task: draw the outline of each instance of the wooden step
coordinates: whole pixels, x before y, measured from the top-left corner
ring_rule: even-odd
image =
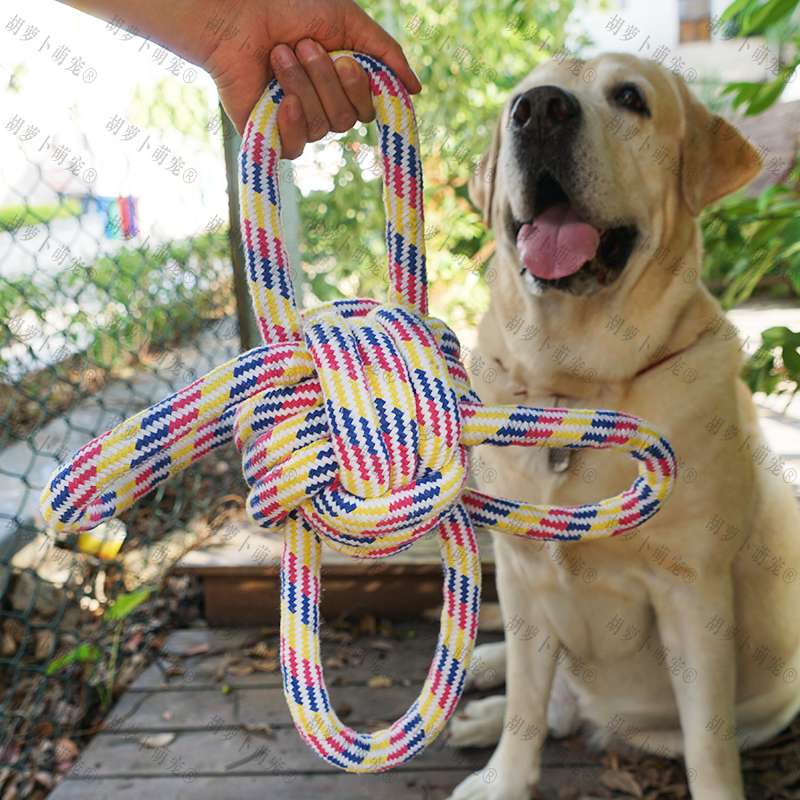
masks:
[[[202,582],[205,605],[205,617],[210,626],[245,626],[278,624],[280,602],[279,585],[279,567],[283,539],[280,530],[260,528],[248,519],[239,517],[227,523],[205,546],[191,551],[181,558],[174,569],[174,573],[198,576]],[[382,559],[359,559],[345,556],[323,545],[322,590],[322,612],[326,619],[369,614],[388,619],[404,619],[413,618],[440,605],[442,594],[442,569],[437,536],[432,532],[401,553]],[[483,568],[483,599],[496,599],[494,558],[490,535],[486,530],[478,530],[478,538]]]

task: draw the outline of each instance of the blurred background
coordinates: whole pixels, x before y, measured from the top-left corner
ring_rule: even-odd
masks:
[[[203,616],[203,586],[196,573],[177,574],[174,565],[239,517],[245,494],[235,450],[226,448],[162,487],[123,517],[128,537],[123,553],[78,554],[72,541],[55,546],[44,538],[37,508],[41,488],[57,463],[94,436],[256,342],[248,313],[236,225],[236,136],[221,113],[214,85],[204,72],[117,24],[100,22],[50,0],[4,2],[0,30],[0,791],[7,798],[47,792],[77,759],[80,747],[122,691],[162,645],[164,632]],[[797,161],[800,106],[798,2],[781,0],[688,0],[593,2],[461,2],[384,0],[362,4],[400,41],[425,88],[415,102],[425,169],[426,220],[432,313],[451,323],[468,347],[489,294],[482,276],[494,248],[468,198],[466,184],[489,140],[493,121],[511,89],[536,63],[549,58],[621,50],[659,61],[685,77],[702,100],[737,123],[762,152],[765,170],[752,187],[706,211],[701,219],[707,248],[703,279],[733,315],[749,358],[745,377],[779,427],[800,381],[800,206]],[[385,281],[380,173],[376,168],[374,127],[361,126],[308,147],[302,157],[285,168],[285,217],[291,255],[306,304],[342,297],[383,296]],[[773,429],[792,441],[800,454],[800,434],[790,426]]]

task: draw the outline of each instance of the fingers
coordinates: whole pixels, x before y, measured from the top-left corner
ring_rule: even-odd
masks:
[[[300,101],[304,115],[308,137],[308,141],[316,141],[322,138],[330,129],[329,122],[316,91],[308,75],[291,48],[283,44],[279,44],[270,52],[270,60],[275,76],[286,94],[295,95]]]
[[[299,42],[295,50],[283,44],[277,46],[270,52],[270,63],[275,76],[286,94],[278,112],[278,126],[281,138],[283,157],[291,159],[300,155],[308,142],[318,141],[330,131],[343,132],[351,129],[357,119],[366,122],[371,121],[375,115],[367,73],[350,57],[340,57],[334,62],[323,48],[314,40],[304,39]]]
[[[278,127],[280,132],[282,157],[289,159],[297,158],[301,153],[309,140],[307,126],[301,102],[297,96],[286,94],[278,110]]]
[[[352,58],[342,56],[336,59],[334,65],[342,86],[351,104],[355,110],[358,120],[365,122],[372,121],[375,117],[375,112],[367,74]]]
[[[356,121],[356,112],[349,100],[340,81],[339,76],[330,57],[317,42],[310,39],[302,39],[296,47],[295,51],[309,78],[327,118],[327,128],[340,133],[349,130]]]

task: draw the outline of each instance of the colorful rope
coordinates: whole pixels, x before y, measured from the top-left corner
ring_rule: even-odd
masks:
[[[352,55],[369,74],[382,152],[391,303],[385,306],[369,300],[336,301],[301,315],[295,299],[280,221],[278,108],[283,92],[273,80],[252,113],[244,134],[241,155],[241,217],[250,291],[265,344],[235,358],[86,445],[55,473],[42,496],[42,513],[52,531],[87,531],[126,510],[139,498],[216,447],[233,440],[242,453],[250,516],[265,527],[283,523],[285,542],[281,566],[281,663],[286,700],[299,733],[327,762],[351,772],[387,770],[412,758],[436,738],[459,701],[476,634],[480,591],[480,565],[473,525],[540,540],[575,540],[617,535],[654,515],[670,492],[677,465],[669,444],[641,420],[616,412],[518,406],[484,406],[470,389],[455,335],[439,320],[428,318],[423,229],[422,177],[413,107],[402,85],[388,68],[366,55]],[[321,541],[350,556],[378,558],[403,550],[432,528],[438,529],[444,572],[441,630],[430,670],[419,697],[398,722],[376,733],[360,733],[345,726],[334,713],[324,682],[319,645]],[[480,444],[623,449],[639,462],[639,476],[627,491],[611,499],[575,507],[555,507],[500,500],[465,487],[468,447]]]

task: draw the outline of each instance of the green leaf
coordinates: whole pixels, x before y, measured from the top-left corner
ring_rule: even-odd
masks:
[[[781,75],[773,81],[762,85],[760,89],[753,98],[749,101],[748,106],[745,112],[747,116],[753,116],[762,112],[775,103],[782,93],[788,80],[788,76]]]
[[[763,330],[761,334],[763,345],[770,348],[781,346],[786,339],[792,335],[792,331],[786,326],[776,326]]]
[[[746,35],[762,33],[768,28],[772,27],[790,14],[798,5],[798,0],[773,0],[760,7],[749,12],[742,26],[741,34]]]
[[[748,7],[756,4],[756,0],[736,0],[725,8],[720,18],[721,21],[728,21],[732,19],[737,15]]]
[[[129,615],[140,605],[147,600],[153,590],[152,587],[143,587],[132,592],[120,595],[108,608],[105,612],[103,618],[108,621],[114,621],[123,619]]]
[[[790,344],[785,344],[781,350],[784,364],[792,379],[800,378],[800,354],[797,349],[796,345]]]
[[[46,669],[46,674],[51,675],[74,663],[78,663],[95,662],[100,660],[102,654],[99,648],[95,644],[82,643],[63,655],[56,658],[49,662]]]

